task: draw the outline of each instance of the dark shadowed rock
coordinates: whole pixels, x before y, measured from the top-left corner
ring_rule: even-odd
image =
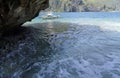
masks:
[[[43,10],[47,8],[48,6],[48,1],[50,0],[0,0],[0,33],[7,32],[12,29],[16,27],[19,27],[20,26],[27,21],[29,21],[38,15],[40,10]]]

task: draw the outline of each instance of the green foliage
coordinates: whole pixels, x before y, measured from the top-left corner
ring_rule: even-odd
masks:
[[[50,0],[50,7],[53,9],[55,9],[53,10],[58,12],[59,11],[72,11],[73,6],[75,9],[76,7],[76,11],[116,11],[120,10],[119,6],[120,8],[120,3],[119,5],[120,1],[118,0],[108,0],[110,1],[106,0]]]

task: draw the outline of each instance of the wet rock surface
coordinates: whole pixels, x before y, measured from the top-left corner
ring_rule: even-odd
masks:
[[[0,33],[2,33],[6,32],[10,29],[14,29],[12,28],[20,26],[27,21],[29,21],[38,15],[40,10],[43,10],[47,8],[48,6],[48,1],[50,0],[0,0]]]

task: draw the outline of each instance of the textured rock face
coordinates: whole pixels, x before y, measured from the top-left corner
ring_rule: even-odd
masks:
[[[49,0],[0,0],[0,33],[6,31],[10,29],[21,25],[27,21],[31,20],[32,19],[37,16],[40,10],[43,10],[47,8],[48,6]]]
[[[120,0],[49,0],[50,2],[50,9],[54,11],[64,11],[71,12],[88,11],[86,12],[93,11],[120,11]]]

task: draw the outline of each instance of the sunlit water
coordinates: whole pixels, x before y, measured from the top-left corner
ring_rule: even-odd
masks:
[[[45,13],[43,13],[38,17],[31,21],[26,23],[25,26],[31,26],[34,28],[32,34],[28,34],[27,38],[24,38],[26,39],[19,42],[18,41],[17,47],[10,52],[10,53],[6,55],[6,60],[2,62],[0,72],[0,77],[3,78],[120,78],[120,13],[94,13],[90,12],[92,13],[55,13],[61,16],[62,17],[58,19],[48,20],[42,20],[40,17]]]

